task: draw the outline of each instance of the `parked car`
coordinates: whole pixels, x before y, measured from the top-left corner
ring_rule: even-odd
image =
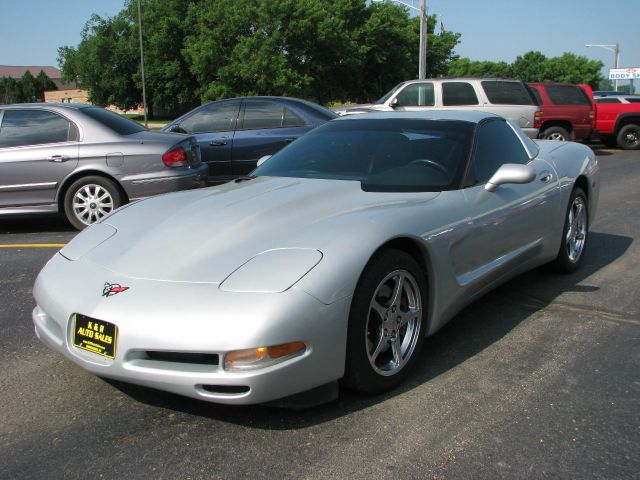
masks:
[[[607,103],[612,104],[621,103],[625,104],[630,103],[640,103],[640,95],[609,95],[605,96],[595,96],[595,102],[599,104],[605,104]]]
[[[539,132],[541,111],[533,95],[524,83],[518,80],[507,79],[453,78],[439,78],[423,80],[413,80],[400,83],[373,104],[350,106],[336,109],[337,114],[346,115],[371,111],[420,111],[440,108],[462,110],[478,110],[494,113],[511,119],[531,138],[537,138]]]
[[[586,85],[578,85],[566,83],[528,83],[540,106],[542,112],[539,138],[564,141],[571,140],[588,141],[592,136],[594,129],[594,105],[590,87]]]
[[[250,173],[256,166],[258,159],[266,155],[273,154],[305,133],[337,116],[334,112],[311,102],[299,99],[283,97],[248,97],[228,99],[207,103],[182,116],[165,127],[164,131],[192,134],[198,141],[202,155],[202,160],[208,167],[209,181],[226,181]]]
[[[598,199],[600,181],[597,158],[587,146],[573,142],[531,141],[514,123],[487,112],[445,111],[378,113],[346,116],[316,128],[263,163],[250,175],[214,188],[154,197],[128,206],[77,236],[48,262],[35,281],[33,319],[37,335],[48,346],[92,373],[213,402],[243,404],[266,402],[311,390],[305,400],[318,402],[337,396],[337,381],[362,392],[381,392],[399,385],[419,359],[423,338],[436,332],[461,309],[487,291],[519,273],[550,261],[559,271],[574,272],[583,258]]]
[[[617,96],[595,97],[595,110],[596,118],[595,125],[601,140],[608,146],[618,146],[623,149],[628,150],[640,150],[640,102],[633,101],[638,97],[630,96]]]
[[[157,194],[192,188],[202,185],[206,167],[201,164],[199,151],[195,139],[187,136],[148,131],[143,127],[110,111],[88,105],[70,104],[35,103],[19,105],[0,105],[0,214],[63,212],[74,227],[82,229],[106,216],[121,205],[132,200]]]

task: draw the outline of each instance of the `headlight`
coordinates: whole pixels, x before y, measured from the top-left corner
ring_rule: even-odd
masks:
[[[60,250],[60,254],[69,260],[74,261],[79,259],[84,255],[117,233],[116,229],[109,225],[101,223],[95,223],[82,231],[75,237],[64,247]]]
[[[220,289],[227,292],[250,293],[278,293],[289,289],[318,264],[322,258],[322,253],[314,249],[291,248],[264,251],[257,255],[241,266],[228,276],[220,285]]]
[[[225,357],[224,364],[224,369],[230,371],[244,371],[267,367],[304,354],[307,348],[305,342],[293,342],[289,343],[267,347],[259,347],[251,349],[247,349],[228,352]]]

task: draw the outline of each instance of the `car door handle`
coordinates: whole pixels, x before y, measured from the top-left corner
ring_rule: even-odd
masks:
[[[287,142],[287,144],[292,142],[297,139],[293,137],[292,137],[284,139],[286,144]]]
[[[227,145],[227,143],[228,137],[222,137],[209,142],[210,147],[211,146],[222,146]]]
[[[551,172],[545,171],[544,173],[543,171],[540,177],[540,181],[546,183],[550,182],[553,178],[553,176]]]
[[[52,155],[54,156],[47,157],[47,160],[51,162],[61,163],[67,161],[71,158],[67,155]]]

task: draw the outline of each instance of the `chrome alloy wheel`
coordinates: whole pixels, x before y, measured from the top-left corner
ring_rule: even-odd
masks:
[[[418,283],[411,273],[405,270],[395,270],[387,275],[379,284],[375,291],[369,306],[365,333],[366,337],[366,350],[369,362],[376,373],[383,376],[391,376],[397,374],[411,358],[417,344],[422,318],[422,302]]]
[[[565,241],[567,250],[568,259],[573,263],[577,262],[580,258],[583,252],[586,240],[587,230],[587,211],[584,199],[580,196],[576,196],[567,216],[567,229]]]
[[[566,139],[564,135],[562,133],[558,132],[554,132],[547,136],[548,141],[549,140],[564,141],[566,141]]]
[[[74,195],[73,200],[73,211],[76,217],[83,223],[87,225],[91,225],[105,216],[114,209],[114,200],[110,192],[101,185],[93,184],[87,184],[78,189]]]

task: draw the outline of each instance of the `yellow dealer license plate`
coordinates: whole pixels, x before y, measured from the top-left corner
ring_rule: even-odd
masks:
[[[105,357],[115,359],[117,334],[117,326],[108,322],[92,318],[79,314],[74,314],[73,345],[81,349],[92,352]]]

